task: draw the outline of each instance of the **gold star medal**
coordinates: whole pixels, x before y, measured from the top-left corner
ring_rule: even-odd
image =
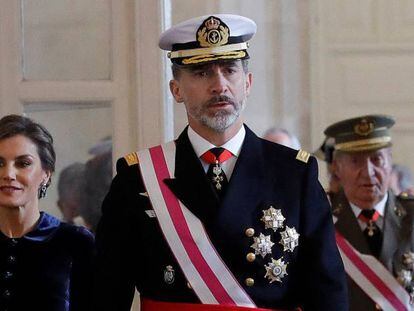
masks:
[[[409,251],[408,252],[403,254],[403,263],[406,268],[410,270],[414,270],[414,253]]]
[[[294,227],[290,228],[291,227],[286,226],[286,230],[282,232],[281,233],[281,239],[280,244],[282,244],[284,248],[284,251],[288,251],[293,252],[293,251],[297,245],[298,246],[299,235]]]
[[[269,279],[269,283],[273,283],[275,281],[282,283],[282,278],[284,278],[287,273],[287,265],[282,259],[283,257],[279,258],[281,259],[275,260],[271,257],[271,262],[266,265],[265,264],[266,273],[265,278]]]
[[[397,280],[402,286],[406,288],[409,286],[410,286],[412,279],[412,274],[410,270],[408,270],[402,269],[401,271],[397,272]]]
[[[270,208],[262,211],[264,216],[260,219],[264,222],[266,230],[267,229],[272,229],[275,233],[279,228],[283,228],[283,223],[285,219],[280,209],[276,209],[272,206],[270,206]]]
[[[253,237],[255,243],[250,246],[255,250],[255,255],[259,254],[264,258],[267,254],[271,254],[272,250],[271,252],[272,247],[274,244],[270,239],[270,235],[266,236],[261,233],[260,233],[259,237]]]

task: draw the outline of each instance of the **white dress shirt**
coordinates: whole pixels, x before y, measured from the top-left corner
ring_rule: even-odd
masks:
[[[382,200],[375,205],[374,209],[378,212],[380,216],[376,222],[375,222],[378,227],[382,230],[383,229],[384,221],[384,217],[385,207],[388,197],[388,193],[386,193]],[[354,214],[357,219],[362,231],[364,231],[368,224],[358,218],[360,214],[362,211],[362,209],[350,202],[349,202],[351,207]]]
[[[200,160],[205,172],[207,172],[208,168],[210,164],[201,159],[201,156],[206,152],[212,148],[219,147],[224,148],[232,153],[232,157],[220,164],[228,180],[230,180],[232,174],[244,140],[246,131],[243,125],[236,135],[224,144],[220,146],[216,146],[211,143],[202,137],[198,134],[189,126],[188,129],[188,136],[191,143],[196,153]]]

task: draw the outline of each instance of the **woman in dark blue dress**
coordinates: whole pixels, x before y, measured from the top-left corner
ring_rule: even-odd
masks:
[[[47,188],[50,184],[55,165],[55,156],[52,137],[44,127],[25,117],[12,115],[0,119],[0,310],[49,310],[58,311],[89,310],[89,302],[92,279],[94,247],[93,235],[84,228],[65,224],[47,213],[39,211],[39,199],[45,196]]]

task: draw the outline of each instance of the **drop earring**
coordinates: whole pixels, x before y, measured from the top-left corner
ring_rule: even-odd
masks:
[[[47,185],[48,184],[44,183],[40,186],[39,190],[39,194],[38,195],[39,199],[44,198],[46,195],[47,189]]]

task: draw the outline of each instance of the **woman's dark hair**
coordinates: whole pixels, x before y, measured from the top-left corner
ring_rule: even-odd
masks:
[[[18,115],[8,115],[0,119],[0,140],[6,139],[18,135],[24,136],[31,140],[37,147],[38,154],[42,165],[42,169],[47,171],[54,172],[55,168],[56,156],[53,146],[53,139],[50,133],[41,125],[26,117]]]

